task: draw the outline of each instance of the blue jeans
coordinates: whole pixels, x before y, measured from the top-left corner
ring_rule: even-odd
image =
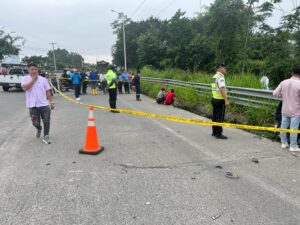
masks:
[[[281,128],[286,129],[290,128],[290,129],[294,130],[298,130],[299,128],[300,120],[300,116],[291,117],[283,116],[282,117]],[[290,133],[290,147],[294,148],[298,148],[298,145],[297,140],[298,134],[296,133]],[[288,142],[287,137],[287,133],[283,132],[280,133],[281,143],[283,144],[287,144]]]

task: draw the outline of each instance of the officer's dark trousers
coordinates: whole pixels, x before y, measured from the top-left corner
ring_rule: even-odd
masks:
[[[109,100],[110,108],[114,108],[114,109],[116,108],[117,94],[117,88],[110,88],[108,89],[109,95]]]
[[[136,98],[137,100],[140,99],[141,90],[141,86],[140,85],[136,85]]]
[[[225,112],[225,101],[222,99],[216,99],[212,98],[213,112],[213,116],[212,121],[215,122],[224,122]],[[223,128],[220,126],[213,126],[212,128],[213,132],[212,134],[216,136],[221,135],[223,131]]]

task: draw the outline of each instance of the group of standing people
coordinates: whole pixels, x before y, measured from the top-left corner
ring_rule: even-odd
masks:
[[[291,78],[285,80],[280,83],[277,88],[273,91],[273,95],[281,98],[282,102],[281,115],[281,128],[284,129],[299,130],[300,122],[300,65],[294,65],[292,69]],[[227,74],[227,70],[226,65],[221,63],[217,65],[216,69],[216,73],[213,77],[211,85],[212,89],[212,97],[213,115],[212,122],[224,122],[225,111],[225,107],[230,104],[228,100],[227,91],[225,81],[225,75]],[[290,136],[288,140],[287,132],[280,132],[281,144],[282,149],[287,149],[288,147],[291,152],[300,152],[300,149],[298,143],[298,133],[290,133]],[[218,139],[227,139],[227,137],[222,134],[223,130],[221,126],[213,126],[213,130],[212,135]]]
[[[118,71],[117,74],[117,86],[118,92],[119,94],[123,94],[123,89],[125,92],[125,94],[129,94],[133,91],[135,90],[136,92],[136,99],[137,101],[141,101],[140,94],[141,96],[141,85],[140,87],[141,72],[138,70],[136,74],[133,72],[129,73],[126,71]]]
[[[75,70],[71,70],[71,71],[66,78],[70,78],[72,84],[75,91],[75,97],[77,101],[80,101],[80,95],[84,95],[87,94],[87,90],[88,84],[90,84],[92,93],[94,95],[98,95],[98,87],[102,90],[105,95],[107,88],[107,82],[104,75],[102,74],[98,75],[97,71],[92,71],[88,74],[84,71],[78,72],[80,71]]]

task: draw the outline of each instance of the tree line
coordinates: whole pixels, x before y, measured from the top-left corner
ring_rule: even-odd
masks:
[[[2,60],[4,55],[19,55],[20,52],[26,40],[21,36],[10,33],[5,32],[4,30],[0,30],[0,61]],[[78,53],[74,52],[70,52],[64,49],[59,48],[54,50],[56,58],[56,63],[58,71],[64,68],[69,68],[96,67],[89,64],[84,63],[84,58]],[[45,56],[38,55],[30,56],[26,56],[21,60],[25,63],[35,63],[39,65],[42,69],[49,70],[54,70],[53,50],[49,50]]]
[[[220,61],[228,64],[230,71],[239,74],[252,73],[258,75],[268,74],[275,84],[289,75],[292,63],[300,63],[300,6],[295,7],[289,14],[282,16],[280,26],[272,27],[268,23],[276,8],[280,7],[281,0],[268,0],[264,1],[254,0],[245,1],[241,0],[217,0],[204,11],[189,19],[182,10],[178,10],[172,18],[164,20],[154,17],[139,21],[134,21],[121,14],[119,19],[111,24],[117,39],[112,49],[113,62],[118,65],[123,65],[123,34],[120,20],[125,19],[127,54],[128,66],[132,68],[140,68],[144,66],[150,66],[156,69],[178,68],[183,70],[212,72],[215,64]]]
[[[57,70],[61,70],[65,68],[80,68],[84,67],[84,58],[78,53],[74,52],[70,52],[65,49],[61,49],[59,48],[54,50],[56,62]],[[46,56],[25,56],[22,60],[26,63],[30,63],[32,62],[37,64],[41,66],[43,69],[52,70],[54,69],[54,65],[53,50],[49,50],[51,51],[48,51]]]

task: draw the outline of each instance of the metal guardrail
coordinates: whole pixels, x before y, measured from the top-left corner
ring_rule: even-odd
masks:
[[[268,106],[274,106],[278,104],[279,99],[276,97],[274,97],[271,90],[255,89],[230,86],[227,86],[229,96],[233,101],[235,103],[239,105],[250,106],[259,106],[263,105]],[[142,77],[142,81],[145,81],[159,84],[172,86],[176,87],[187,87],[196,89],[199,92],[205,94],[211,94],[211,86],[210,84],[190,82],[175,80],[158,78],[146,77]]]

